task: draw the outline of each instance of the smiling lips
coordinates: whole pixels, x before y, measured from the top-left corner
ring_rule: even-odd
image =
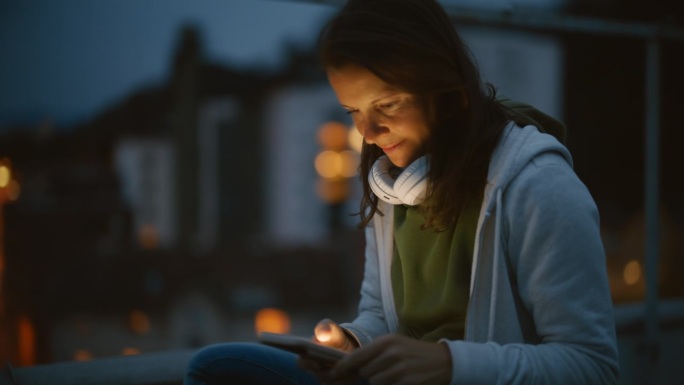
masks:
[[[401,141],[397,143],[389,146],[380,146],[381,148],[385,153],[390,152],[398,147],[402,142]]]

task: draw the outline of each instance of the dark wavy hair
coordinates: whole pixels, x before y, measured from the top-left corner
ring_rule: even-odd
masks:
[[[483,84],[476,66],[467,47],[460,37],[445,10],[434,0],[349,0],[327,24],[319,36],[319,49],[321,64],[327,69],[353,64],[365,67],[388,84],[418,96],[429,118],[431,134],[425,149],[430,160],[427,200],[419,207],[425,218],[424,228],[442,229],[457,221],[463,209],[468,203],[481,200],[490,158],[506,120],[504,109],[495,99],[495,88],[489,84]],[[367,225],[376,213],[383,215],[378,208],[378,198],[372,193],[367,177],[373,164],[383,153],[377,146],[364,143],[360,166],[363,194],[360,211],[361,227]]]

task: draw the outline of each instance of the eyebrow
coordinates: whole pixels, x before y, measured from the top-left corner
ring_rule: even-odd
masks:
[[[382,100],[385,99],[397,96],[398,94],[407,93],[404,91],[396,90],[392,90],[392,94],[379,97],[371,101],[370,104],[374,104],[377,103]],[[356,107],[349,106],[340,103],[341,106],[346,109],[356,109]]]

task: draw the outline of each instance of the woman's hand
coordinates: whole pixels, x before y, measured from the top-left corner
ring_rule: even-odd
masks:
[[[367,379],[371,385],[430,384],[449,384],[451,377],[451,356],[447,345],[442,343],[432,343],[420,341],[397,335],[389,335],[380,337],[371,343],[356,350],[340,361],[328,372],[324,380],[326,384],[354,384],[359,379]]]
[[[325,319],[317,323],[314,329],[314,336],[315,340],[325,345],[349,352],[357,348],[356,342],[351,339],[338,324],[329,319]]]
[[[357,348],[356,342],[350,338],[338,324],[333,321],[328,319],[324,319],[317,324],[314,329],[314,340],[324,345],[349,352]],[[319,381],[324,382],[329,378],[329,371],[331,367],[322,364],[305,356],[300,356],[298,364],[301,367],[311,372],[317,377]]]

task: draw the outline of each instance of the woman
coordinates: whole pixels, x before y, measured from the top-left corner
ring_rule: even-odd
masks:
[[[348,0],[321,35],[321,58],[340,104],[347,110],[364,139],[361,167],[364,192],[360,214],[366,237],[366,260],[358,317],[348,324],[322,320],[313,333],[323,343],[350,352],[332,368],[322,367],[311,359],[301,358],[297,366],[294,355],[254,345],[218,345],[198,352],[190,366],[187,383],[219,383],[219,379],[257,383],[256,375],[273,376],[261,383],[356,383],[363,380],[373,384],[598,384],[615,382],[618,374],[616,339],[597,210],[589,192],[573,172],[570,154],[556,138],[541,131],[555,131],[559,122],[528,108],[526,117],[497,101],[493,88],[482,84],[477,69],[443,9],[433,0]]]

